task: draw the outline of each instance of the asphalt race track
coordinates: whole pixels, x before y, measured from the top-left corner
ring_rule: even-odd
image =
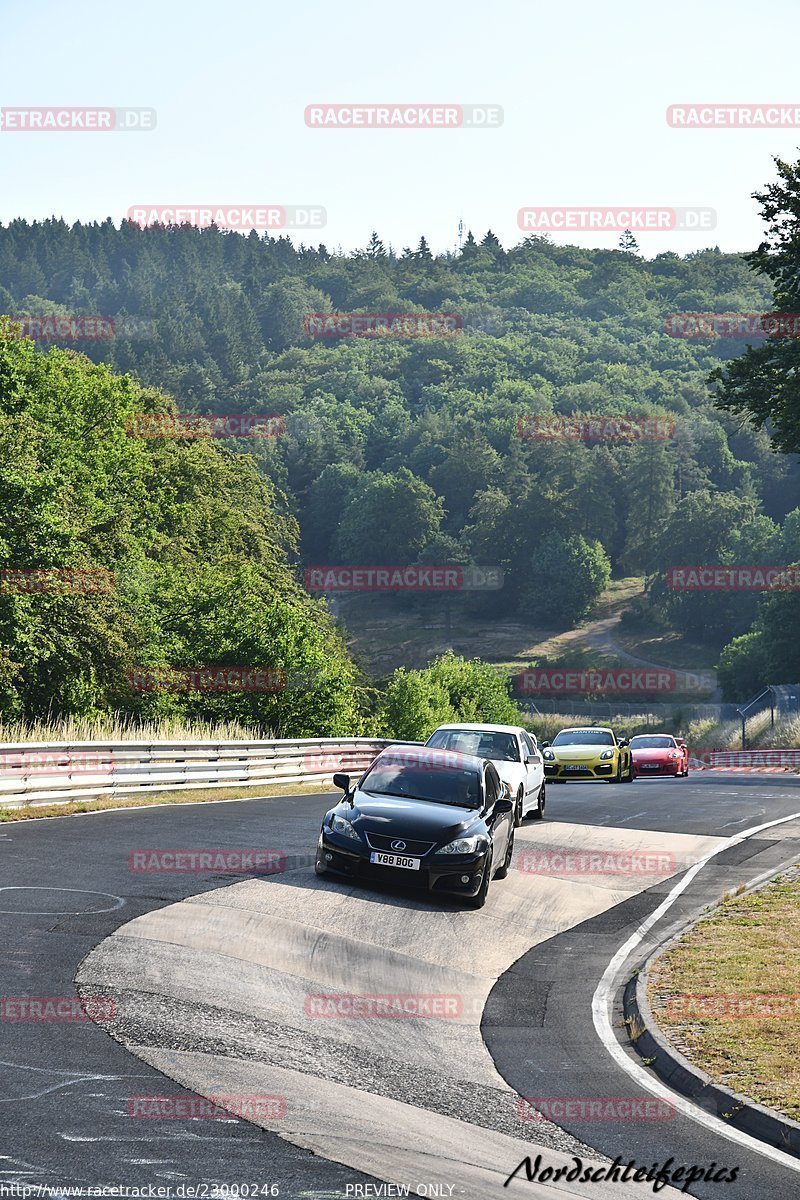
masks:
[[[585,784],[550,785],[546,820],[518,828],[514,871],[493,885],[483,911],[464,910],[455,902],[315,877],[311,863],[319,822],[330,794],[121,811],[0,825],[0,920],[3,997],[71,997],[104,997],[115,1004],[113,1019],[102,1021],[4,1020],[0,1025],[0,1182],[69,1186],[188,1187],[276,1185],[282,1198],[398,1195],[380,1184],[409,1185],[410,1193],[443,1196],[652,1196],[648,1183],[528,1183],[521,1173],[506,1190],[501,1184],[528,1153],[548,1166],[614,1159],[739,1167],[737,1182],[693,1184],[690,1195],[740,1200],[800,1193],[800,1174],[773,1152],[758,1153],[678,1113],[658,1120],[537,1120],[518,1097],[646,1099],[649,1095],[612,1057],[592,1025],[592,996],[612,956],[690,866],[741,831],[800,811],[800,779],[703,773],[684,780],[646,780],[625,787]],[[726,891],[800,856],[800,822],[777,826],[710,859],[651,936],[652,940]],[[148,848],[218,848],[276,849],[286,856],[286,871],[274,875],[142,873],[129,869],[129,854]],[[224,1119],[146,1116],[136,1097],[276,1096],[272,1110]],[[321,996],[448,996],[448,1015],[415,1018],[324,1016]],[[630,871],[578,870],[564,855],[637,855]]]

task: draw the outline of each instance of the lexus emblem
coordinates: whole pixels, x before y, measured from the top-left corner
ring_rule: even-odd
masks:
[[[402,840],[396,840],[391,842],[391,850],[401,851],[406,849],[406,842]]]

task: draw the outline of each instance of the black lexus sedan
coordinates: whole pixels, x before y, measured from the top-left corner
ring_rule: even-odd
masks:
[[[323,818],[315,864],[317,875],[332,872],[369,881],[405,882],[435,892],[463,896],[471,907],[483,907],[492,877],[505,878],[512,861],[514,837],[514,804],[493,763],[475,756],[424,747],[393,746],[382,751],[356,784],[345,774],[333,775],[334,783],[346,794]]]

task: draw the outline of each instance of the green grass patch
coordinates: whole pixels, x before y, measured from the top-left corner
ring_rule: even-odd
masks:
[[[800,1001],[790,1009],[795,1015],[737,1016],[738,997],[782,997],[800,997],[800,877],[794,872],[790,878],[781,878],[751,894],[731,897],[685,934],[651,966],[648,996],[657,1022],[679,1050],[717,1082],[800,1121]],[[719,1015],[693,1013],[685,997],[706,996],[717,998]]]

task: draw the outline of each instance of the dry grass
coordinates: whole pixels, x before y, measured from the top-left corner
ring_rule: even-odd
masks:
[[[0,721],[0,743],[106,741],[116,740],[147,741],[229,740],[234,739],[254,740],[270,739],[274,736],[269,730],[246,727],[234,721],[216,723],[199,721],[190,724],[181,719],[161,719],[141,722],[120,714],[112,714],[104,717],[43,719],[34,721]]]
[[[21,821],[111,810],[167,805],[208,803],[238,799],[252,800],[272,796],[318,794],[336,790],[331,783],[320,783],[282,784],[276,783],[250,788],[219,788],[175,790],[114,798],[106,798],[50,804],[30,804],[12,808],[0,808],[0,823]]]
[[[741,724],[738,720],[718,723],[711,719],[701,718],[688,723],[685,738],[690,747],[710,747],[724,749],[736,749],[741,748]]]
[[[727,899],[712,915],[698,923],[653,964],[650,975],[649,999],[657,1022],[681,1052],[720,1083],[794,1119],[800,1118],[800,881],[797,872],[750,894]],[[732,1011],[739,997],[798,997],[791,1016],[736,1016]],[[688,1014],[686,996],[715,996],[725,1013],[718,1015]],[[677,999],[683,997],[683,1012]]]
[[[630,737],[639,732],[644,732],[653,727],[647,725],[644,715],[638,716],[615,715],[610,720],[605,717],[589,717],[565,713],[544,713],[536,715],[527,715],[525,723],[535,734],[539,741],[550,740],[562,729],[578,726],[583,727],[612,727],[618,735]]]
[[[775,728],[771,727],[769,723],[769,714],[766,713],[761,730],[752,744],[761,747],[786,748],[800,748],[800,717],[792,717],[776,720]]]

